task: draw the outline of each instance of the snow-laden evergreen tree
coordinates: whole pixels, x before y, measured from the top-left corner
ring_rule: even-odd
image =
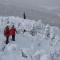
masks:
[[[23,18],[26,19],[26,13],[24,12],[23,14]]]

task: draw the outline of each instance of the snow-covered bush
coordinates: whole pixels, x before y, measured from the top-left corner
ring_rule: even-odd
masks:
[[[45,25],[41,22],[43,21],[39,20],[38,21],[37,20],[33,26],[33,29],[40,33],[44,33],[43,32]]]
[[[45,27],[45,29],[44,33],[45,37],[50,38],[50,25],[48,23]]]

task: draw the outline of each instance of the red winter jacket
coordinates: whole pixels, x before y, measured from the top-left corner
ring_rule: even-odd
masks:
[[[4,30],[4,35],[8,37],[10,36],[10,32],[9,28],[8,28]]]
[[[16,28],[11,28],[10,31],[10,35],[15,35],[16,33]]]

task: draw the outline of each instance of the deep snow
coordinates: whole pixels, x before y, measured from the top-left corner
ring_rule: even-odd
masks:
[[[0,19],[0,60],[60,60],[60,29],[59,28],[55,26],[50,26],[48,23],[47,25],[43,24],[41,20],[36,21],[32,20],[26,19],[25,20],[21,18],[12,16],[4,17],[1,16]],[[8,25],[9,25],[10,27],[14,24],[17,30],[16,39],[16,41],[15,42],[11,41],[11,37],[10,36],[10,41],[8,45],[5,44],[4,41],[5,43],[5,38],[3,34],[5,26]],[[25,28],[26,32],[23,33],[23,32]]]

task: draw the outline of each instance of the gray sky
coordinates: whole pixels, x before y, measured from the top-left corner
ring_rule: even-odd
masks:
[[[51,7],[58,8],[56,7],[60,8],[60,0],[0,0],[0,4],[13,5],[23,7],[36,8],[36,9],[42,7],[40,6],[44,7],[48,8],[47,7],[53,8]]]
[[[3,6],[6,6],[7,7],[7,6],[23,7],[23,8],[33,8],[33,9],[40,10],[41,7],[53,11],[56,10],[59,13],[60,12],[60,0],[0,0],[0,5],[1,7]],[[1,5],[3,5],[1,6]],[[59,12],[58,11],[59,11]]]
[[[49,22],[50,24],[56,25],[60,27],[60,0],[0,0],[0,15],[4,16],[7,15],[8,16],[9,15],[10,16],[10,15],[13,15],[13,16],[21,16],[22,14],[21,12],[22,12],[21,8],[27,8],[30,9],[30,8],[36,10],[37,10],[30,13],[28,9],[28,14],[29,14],[29,17],[33,19],[34,18],[34,19],[39,19],[42,18],[47,23]],[[43,12],[40,11],[42,7]],[[59,15],[59,17],[57,16],[54,13],[56,13],[57,15]],[[53,13],[53,14],[50,14],[50,13]],[[38,11],[37,13],[36,11]],[[40,11],[40,12],[39,11]],[[46,12],[47,12],[47,13]],[[21,15],[20,15],[21,14]]]

